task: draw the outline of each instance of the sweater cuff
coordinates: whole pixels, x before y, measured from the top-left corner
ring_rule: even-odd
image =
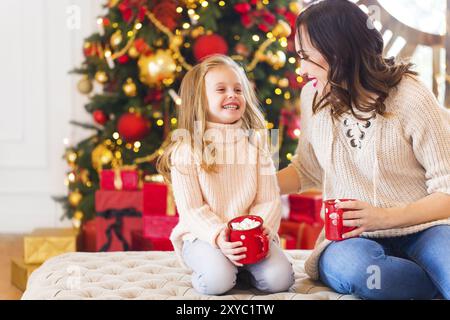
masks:
[[[213,248],[219,249],[216,242],[217,237],[218,237],[222,230],[223,230],[228,227],[227,226],[226,224],[222,224],[218,225],[215,225],[213,229],[210,233],[208,242],[213,246]]]

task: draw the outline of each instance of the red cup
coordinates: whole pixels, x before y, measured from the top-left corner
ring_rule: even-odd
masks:
[[[357,228],[355,227],[351,227],[343,226],[343,213],[346,211],[353,211],[349,209],[335,208],[336,199],[330,199],[324,201],[325,219],[325,235],[328,240],[335,241],[339,241],[343,240],[342,235]],[[351,201],[356,201],[353,199],[339,199],[340,202]]]
[[[232,242],[241,241],[247,249],[245,253],[246,257],[236,262],[243,264],[252,264],[257,262],[265,258],[268,252],[269,246],[269,241],[267,236],[263,232],[263,220],[261,217],[252,215],[246,215],[235,218],[228,222],[229,234],[229,241]],[[232,223],[237,223],[242,221],[247,218],[258,221],[259,225],[251,229],[243,230],[236,230],[232,228]]]

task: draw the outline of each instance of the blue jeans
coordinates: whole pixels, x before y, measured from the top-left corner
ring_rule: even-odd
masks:
[[[440,297],[450,300],[450,225],[439,225],[411,235],[381,239],[353,238],[338,242],[331,243],[322,254],[319,261],[320,280],[339,293],[348,294],[353,294],[363,299],[430,299]]]
[[[192,283],[195,290],[201,294],[210,295],[220,295],[225,293],[234,287],[237,283],[238,273],[246,272],[249,276],[249,281],[255,287],[261,291],[271,293],[286,291],[294,284],[294,273],[292,265],[282,251],[275,242],[271,241],[268,254],[265,259],[255,264],[245,265],[242,267],[237,267],[222,253],[220,249],[215,248],[206,242],[197,239],[193,241],[185,241],[183,244],[182,254],[185,264],[193,270],[192,279]]]

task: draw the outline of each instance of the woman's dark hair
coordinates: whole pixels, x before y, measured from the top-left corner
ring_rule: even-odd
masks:
[[[372,26],[368,16],[356,4],[346,0],[322,0],[311,4],[297,17],[296,24],[297,36],[301,55],[303,48],[301,42],[302,27],[307,32],[311,43],[323,56],[329,65],[328,78],[330,89],[317,103],[315,98],[312,111],[316,112],[330,104],[332,117],[336,119],[349,110],[358,119],[364,119],[355,114],[353,107],[363,112],[375,112],[381,115],[385,114],[386,108],[384,102],[388,95],[391,88],[397,85],[405,74],[418,75],[412,70],[413,64],[409,63],[398,62],[393,58],[383,58],[383,49],[384,45],[381,33]],[[378,98],[374,99],[369,96],[375,94]],[[307,56],[301,58],[308,60]]]

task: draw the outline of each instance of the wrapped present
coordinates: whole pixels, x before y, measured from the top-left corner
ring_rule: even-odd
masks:
[[[86,230],[85,235],[88,236],[92,234],[92,229],[95,229],[95,244],[91,239],[89,245],[89,251],[95,247],[95,251],[126,251],[130,249],[131,237],[131,231],[135,229],[142,229],[142,191],[117,191],[97,190],[95,196],[95,206],[96,214],[94,226],[90,225],[86,226]]]
[[[132,250],[137,251],[148,251],[152,250],[157,251],[173,251],[174,249],[172,244],[169,238],[163,238],[152,236],[148,237],[144,237],[143,230],[136,230],[132,232]]]
[[[11,283],[21,291],[25,291],[28,279],[32,272],[40,266],[40,264],[26,264],[23,259],[17,258],[12,258],[11,261]]]
[[[96,244],[96,251],[126,251],[130,250],[131,238],[131,232],[134,230],[140,230],[142,227],[142,222],[141,213],[133,208],[128,208],[124,209],[111,209],[96,213],[95,221],[96,239],[95,246]]]
[[[79,251],[92,252],[97,252],[97,239],[96,241],[97,235],[96,224],[95,220],[96,219],[87,221],[82,225],[81,230],[82,246]]]
[[[170,187],[166,184],[161,182],[145,182],[143,186],[143,216],[166,215],[170,216],[174,216],[178,214],[176,210],[173,194]]]
[[[100,190],[122,190],[131,191],[138,190],[140,186],[138,185],[140,184],[139,171],[133,166],[123,166],[112,169],[104,169],[100,171]]]
[[[28,235],[24,236],[24,262],[27,264],[39,264],[54,256],[69,252],[74,252],[77,250],[78,230],[71,228],[63,228],[61,229],[37,229]]]
[[[291,238],[289,246],[293,246],[295,244],[294,249],[313,249],[316,241],[322,229],[322,225],[314,224],[313,225],[303,222],[299,222],[287,220],[282,219],[278,233],[282,239],[284,236],[286,239],[286,247],[288,246],[287,241],[288,236],[296,240],[294,243]]]
[[[283,234],[281,235],[280,236],[280,245],[282,249],[286,249],[288,250],[293,249],[297,249],[297,241],[295,237],[289,234]]]
[[[174,227],[178,224],[179,218],[178,216],[143,216],[143,233],[144,237],[150,237],[168,239]]]
[[[300,194],[290,194],[289,197],[289,207],[290,205],[289,220],[300,222],[304,222],[308,224],[316,224],[323,225],[323,221],[320,217],[320,213],[322,206],[322,196],[320,192],[315,192],[311,191]]]

